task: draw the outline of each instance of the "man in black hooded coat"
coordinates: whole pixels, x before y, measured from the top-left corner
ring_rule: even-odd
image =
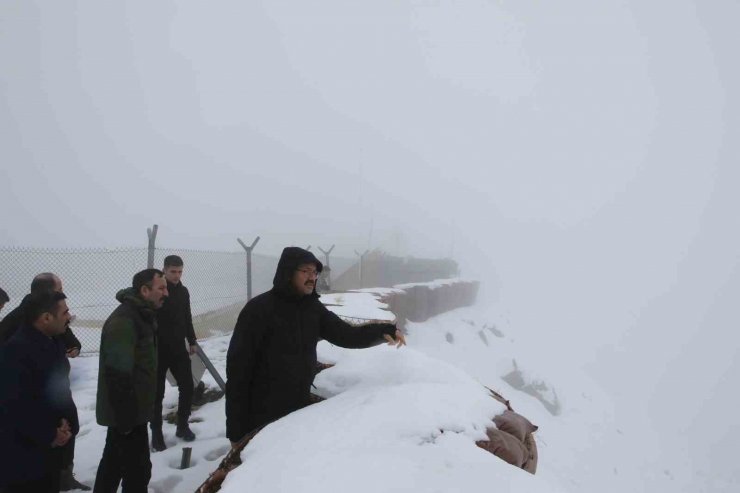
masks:
[[[226,435],[232,443],[237,443],[248,432],[282,417],[309,404],[310,388],[316,372],[316,344],[322,338],[333,344],[348,348],[367,348],[386,341],[400,345],[406,344],[403,335],[391,323],[374,323],[361,326],[353,326],[343,321],[321,303],[315,290],[316,280],[323,267],[322,263],[309,251],[296,247],[288,247],[283,250],[273,282],[273,288],[249,301],[241,311],[234,330],[227,355],[226,412]]]

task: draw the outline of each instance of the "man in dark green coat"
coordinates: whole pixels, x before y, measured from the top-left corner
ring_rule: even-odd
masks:
[[[108,427],[105,447],[98,469],[94,488],[95,492],[115,493],[122,481],[123,493],[146,492],[151,475],[151,467],[147,426],[153,415],[156,386],[156,372],[157,362],[155,310],[161,307],[167,292],[167,284],[161,270],[147,269],[134,275],[131,288],[119,291],[115,298],[121,303],[107,319],[102,329],[100,350],[96,415],[98,424]]]

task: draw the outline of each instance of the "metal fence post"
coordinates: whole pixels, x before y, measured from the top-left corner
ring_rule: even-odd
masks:
[[[200,345],[196,343],[196,353],[221,389],[221,390],[225,392],[225,383],[220,375],[210,360],[205,353]]]
[[[328,251],[320,247],[318,247],[321,252],[325,255],[325,265],[328,266],[330,265],[329,259],[329,255],[332,251],[334,249],[335,245],[333,244],[328,250]]]
[[[366,254],[369,253],[369,250],[365,250],[361,255],[357,250],[354,250],[354,252],[359,258],[359,278],[360,288],[364,288],[363,281],[363,261]]]
[[[148,254],[147,267],[153,269],[154,265],[155,245],[158,228],[158,224],[154,224],[152,228],[147,228],[148,242]]]
[[[251,246],[247,246],[241,239],[237,238],[237,240],[246,252],[247,274],[247,300],[251,300],[252,296],[252,277],[251,273],[252,269],[252,261],[251,257],[252,251],[257,243],[261,239],[258,235]]]
[[[182,452],[180,467],[181,470],[186,469],[190,467],[191,460],[192,448],[190,447],[183,447]]]
[[[335,245],[334,244],[327,250],[325,250],[319,246],[319,250],[325,255],[325,264],[324,264],[326,267],[330,267],[329,256],[333,249],[334,249]],[[327,283],[330,287],[331,285],[331,279],[330,275],[331,269],[329,269],[329,274],[327,278]]]

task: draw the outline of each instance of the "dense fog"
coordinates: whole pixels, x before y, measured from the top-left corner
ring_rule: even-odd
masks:
[[[146,245],[146,227],[158,223],[160,245],[237,251],[236,237],[262,237],[258,252],[275,256],[285,244],[337,246],[336,255],[353,258],[355,249],[380,248],[392,254],[456,258],[464,276],[483,281],[480,303],[501,304],[523,337],[552,348],[551,363],[580,367],[614,397],[617,418],[636,431],[634,456],[624,459],[635,468],[697,472],[681,489],[710,484],[712,476],[740,479],[732,449],[740,438],[738,423],[740,253],[740,142],[740,71],[736,58],[740,5],[731,1],[496,2],[483,0],[202,2],[67,2],[7,0],[0,5],[0,246],[60,247]]]

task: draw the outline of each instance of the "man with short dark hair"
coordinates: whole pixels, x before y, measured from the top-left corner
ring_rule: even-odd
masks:
[[[121,303],[106,320],[101,333],[96,414],[98,424],[108,427],[105,446],[96,476],[94,492],[115,493],[121,483],[125,493],[146,493],[151,474],[151,465],[147,429],[147,423],[152,419],[156,388],[156,324],[155,311],[160,308],[167,294],[167,285],[162,271],[155,269],[146,269],[134,275],[131,287],[118,292],[116,298]]]
[[[321,337],[333,344],[349,348],[366,348],[382,343],[384,339],[390,344],[405,345],[404,336],[391,323],[373,323],[360,326],[353,326],[343,321],[320,302],[316,290],[316,280],[323,267],[321,262],[309,251],[296,247],[288,247],[283,250],[273,282],[273,288],[249,301],[239,315],[230,343],[227,355],[226,414],[226,434],[233,445],[249,432],[309,404],[311,385],[315,375],[317,361],[316,345]]]
[[[31,293],[23,298],[20,304],[5,317],[0,324],[0,345],[11,338],[16,331],[23,325],[29,301],[32,297],[47,293],[63,293],[63,287],[61,279],[55,274],[48,272],[37,274],[33,279],[31,285]],[[62,472],[60,476],[60,491],[66,491],[77,489],[88,491],[90,487],[78,481],[74,475],[74,464],[75,436],[60,450]],[[81,344],[72,331],[68,323],[64,333],[53,337],[62,341],[68,358],[75,358],[80,354]],[[68,375],[71,368],[70,364],[66,360],[66,366]]]
[[[156,314],[158,331],[157,390],[154,415],[151,423],[152,437],[151,447],[156,451],[166,450],[162,429],[162,402],[165,392],[166,374],[169,369],[177,383],[179,395],[178,403],[176,436],[187,441],[193,441],[196,437],[189,427],[188,420],[190,415],[194,389],[190,357],[196,350],[196,341],[191,312],[189,291],[181,282],[184,263],[181,257],[171,254],[164,259],[164,273],[167,283],[168,297]],[[184,345],[187,338],[188,349]]]
[[[0,345],[8,340],[14,333],[24,323],[24,314],[25,304],[32,295],[47,292],[63,292],[63,287],[61,279],[53,273],[45,272],[35,276],[32,281],[30,294],[25,296],[17,308],[11,311],[7,315],[0,323]],[[81,348],[81,343],[75,336],[70,327],[60,336],[65,344],[67,356],[73,358],[79,355]]]
[[[4,492],[58,492],[60,487],[61,450],[79,431],[77,410],[71,395],[67,361],[63,344],[58,337],[66,330],[70,317],[64,294],[59,292],[43,292],[26,299],[26,321],[0,350],[0,449],[4,458],[0,461],[0,488]]]
[[[6,291],[1,288],[0,289],[0,310],[1,312],[5,305],[8,301],[9,303],[10,299]]]
[[[45,272],[36,275],[33,279],[31,285],[31,293],[50,292],[54,291],[58,292],[62,292],[61,278],[50,272]]]

